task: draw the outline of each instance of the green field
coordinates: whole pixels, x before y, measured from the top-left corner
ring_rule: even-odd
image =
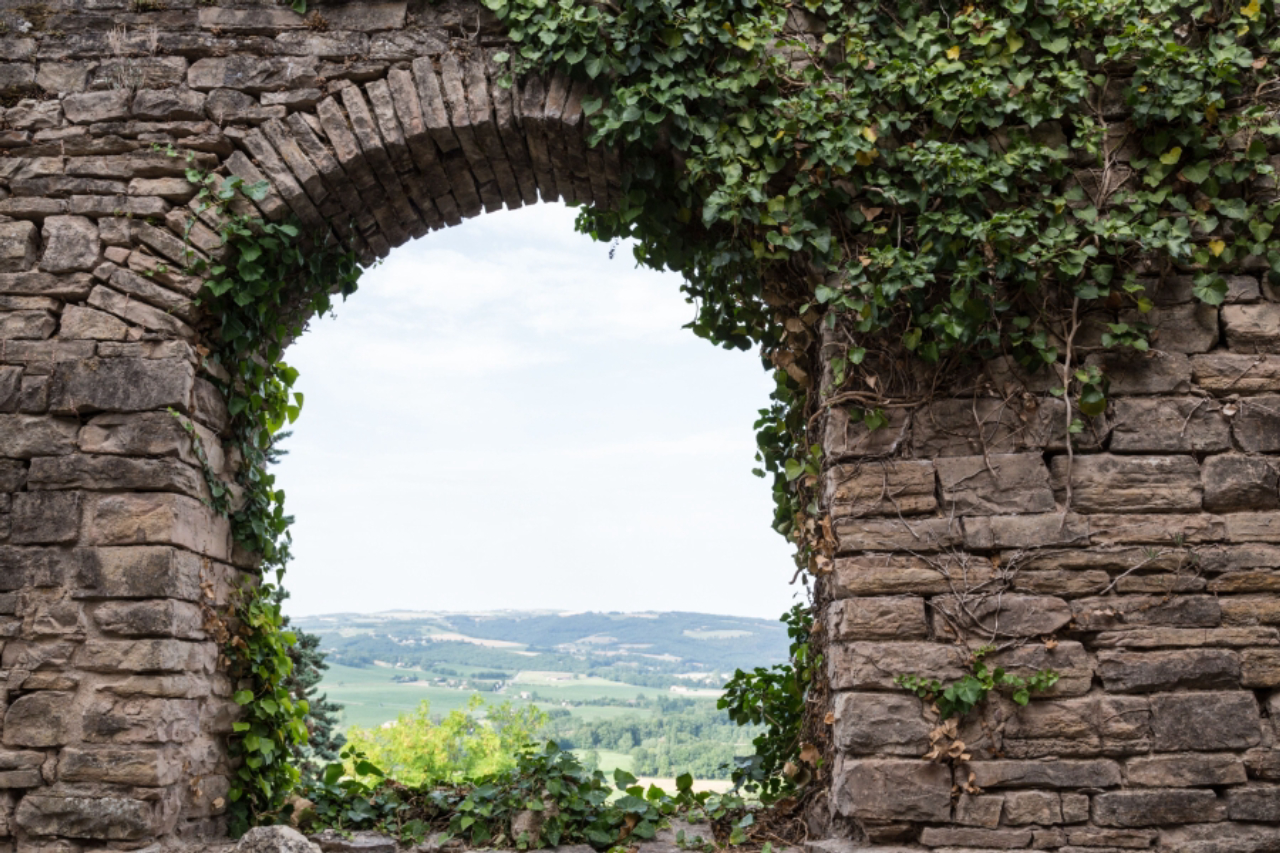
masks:
[[[330,699],[344,705],[340,725],[344,728],[355,725],[367,728],[376,727],[416,708],[421,701],[428,700],[433,715],[445,715],[455,709],[464,707],[473,695],[478,695],[489,704],[508,702],[516,706],[532,704],[520,698],[520,691],[535,692],[546,701],[535,703],[545,710],[560,706],[560,702],[579,702],[597,698],[631,699],[642,693],[650,696],[665,695],[665,691],[586,677],[575,678],[565,673],[524,673],[502,693],[463,690],[426,684],[437,675],[418,669],[382,667],[355,668],[331,663],[320,688]],[[626,715],[651,716],[652,709],[621,706],[588,706],[569,707],[570,713],[585,720],[612,719]],[[393,681],[393,676],[418,676],[423,682],[400,683]],[[450,666],[461,674],[469,674],[484,669],[475,667]]]

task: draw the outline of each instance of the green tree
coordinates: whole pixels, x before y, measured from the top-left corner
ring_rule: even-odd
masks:
[[[328,699],[327,694],[319,693],[319,685],[328,666],[325,653],[320,649],[320,639],[317,635],[295,630],[296,642],[288,651],[293,663],[293,671],[285,680],[285,686],[296,700],[305,700],[310,707],[305,721],[308,729],[308,743],[293,746],[294,759],[300,771],[306,776],[313,776],[322,770],[324,766],[338,760],[340,752],[347,740],[336,726],[343,706]]]

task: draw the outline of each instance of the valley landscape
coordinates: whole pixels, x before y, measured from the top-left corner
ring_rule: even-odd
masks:
[[[388,725],[428,701],[432,717],[467,708],[478,696],[487,706],[538,707],[549,719],[538,735],[574,750],[584,762],[608,772],[617,767],[642,777],[668,779],[686,770],[701,780],[726,780],[733,756],[750,754],[753,730],[734,725],[716,705],[723,684],[738,670],[784,663],[789,645],[785,628],[779,621],[688,612],[620,613],[536,611],[454,612],[395,611],[372,614],[334,614],[293,618],[294,627],[318,636],[329,666],[319,689],[343,707],[338,726],[368,729]]]

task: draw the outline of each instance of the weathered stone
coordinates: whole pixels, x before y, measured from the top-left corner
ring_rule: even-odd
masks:
[[[986,456],[953,457],[940,459],[936,462],[944,513],[957,515],[997,515],[1001,514],[1051,512],[1056,506],[1043,458],[1037,454],[993,454]]]
[[[1064,517],[1062,513],[1047,513],[1015,516],[967,517],[960,520],[963,530],[963,540],[966,547],[978,549],[1035,548],[1054,546],[1077,546],[1089,543],[1092,519],[1071,513]]]
[[[955,821],[962,825],[994,828],[999,825],[1003,809],[1004,797],[996,795],[974,795],[965,793],[961,794],[956,804],[955,815]]]
[[[74,452],[76,426],[75,421],[18,414],[0,415],[0,446],[7,457],[26,459],[38,456],[56,456]]]
[[[1092,657],[1081,643],[1071,640],[1062,640],[1052,644],[1041,643],[1021,645],[992,655],[986,660],[993,666],[999,666],[1014,674],[1025,677],[1045,669],[1052,669],[1059,674],[1059,681],[1043,695],[1062,696],[1080,695],[1088,692],[1093,681],[1094,671]]]
[[[883,821],[910,820],[937,822],[949,820],[951,811],[951,772],[947,766],[918,760],[912,761],[839,759],[835,766],[833,799],[837,811],[846,816],[861,820]]]
[[[42,231],[45,248],[39,267],[46,272],[61,273],[92,270],[99,262],[101,257],[101,248],[97,227],[92,220],[81,216],[51,216],[45,219]]]
[[[917,458],[930,458],[980,455],[985,453],[1006,454],[1033,447],[1036,436],[1028,436],[1020,411],[1002,400],[984,398],[980,399],[937,400],[922,407],[913,414],[911,430],[911,453]]]
[[[193,602],[201,599],[201,558],[187,551],[168,547],[141,546],[137,547],[99,547],[87,552],[77,571],[76,584],[87,596],[102,598],[167,598]],[[0,550],[0,565],[3,565],[4,550]]]
[[[58,777],[62,782],[104,783],[150,787],[171,785],[182,778],[182,764],[164,750],[140,746],[122,747],[65,748],[59,754]]]
[[[98,360],[63,362],[56,365],[50,395],[50,410],[61,413],[84,413],[98,411],[132,412],[163,409],[172,407],[184,412],[188,408],[195,379],[193,366],[184,359],[106,358]]]
[[[1110,450],[1114,453],[1163,453],[1212,452],[1230,449],[1231,439],[1229,423],[1222,413],[1222,406],[1213,400],[1186,397],[1169,399],[1123,398],[1114,401]]]
[[[1268,303],[1254,304],[1224,305],[1221,310],[1222,321],[1228,346],[1233,353],[1280,353],[1280,305]]]
[[[1181,305],[1157,307],[1144,314],[1137,312],[1122,312],[1121,322],[1146,323],[1153,327],[1150,336],[1151,346],[1161,352],[1182,353],[1206,353],[1217,344],[1219,335],[1218,310],[1214,306],[1199,302]]]
[[[1137,513],[1129,515],[1117,514],[1095,514],[1087,517],[1088,539],[1092,544],[1102,546],[1144,544],[1167,547],[1174,543],[1193,544],[1222,541],[1228,538],[1228,520],[1234,516],[1223,517],[1208,514],[1167,515]]]
[[[1209,649],[1187,649],[1185,650],[1148,652],[1100,651],[1098,655],[1098,672],[1106,690],[1117,692],[1148,692],[1183,689],[1234,689],[1241,685],[1241,661],[1237,653],[1225,650]]]
[[[107,602],[97,607],[93,615],[94,621],[103,633],[137,637],[144,636],[195,639],[203,636],[203,613],[197,605],[185,602],[168,600],[156,600],[139,602]]]
[[[21,696],[11,703],[5,716],[1,735],[6,746],[35,748],[60,746],[71,742],[75,736],[78,719],[73,694],[50,691],[41,691]]]
[[[1130,785],[1148,787],[1187,787],[1233,785],[1244,784],[1247,780],[1244,764],[1240,758],[1234,755],[1194,754],[1175,754],[1171,755],[1144,756],[1131,759],[1125,763],[1126,779]]]
[[[986,558],[964,554],[954,555],[939,555],[933,558],[883,554],[868,554],[859,556],[836,558],[834,571],[828,581],[835,597],[907,594],[928,595],[949,592],[955,587],[964,588],[988,582],[993,576],[992,564]]]
[[[227,560],[230,556],[230,529],[227,521],[193,498],[172,493],[122,493],[99,496],[90,501],[85,524],[85,542],[96,545],[178,545],[219,560]]]
[[[997,829],[926,827],[921,832],[921,843],[930,847],[994,849],[1029,849],[1032,845],[1032,831],[1028,829]]]
[[[1235,393],[1245,394],[1280,390],[1280,357],[1264,355],[1249,355],[1220,352],[1194,356],[1191,361],[1194,383],[1202,389],[1220,394]]]
[[[1110,631],[1099,633],[1093,638],[1092,645],[1097,648],[1115,647],[1141,649],[1160,648],[1187,648],[1219,646],[1237,648],[1261,645],[1275,646],[1280,644],[1280,631],[1274,628],[1242,627],[1205,629],[1179,628],[1137,628],[1121,631]]]
[[[1235,626],[1280,625],[1280,602],[1275,595],[1238,595],[1221,598],[1223,624]]]
[[[834,732],[837,748],[847,753],[858,754],[923,756],[929,749],[928,735],[933,726],[924,719],[922,700],[909,694],[843,693],[837,695],[834,705],[835,721]]]
[[[75,542],[79,536],[81,516],[81,495],[75,492],[21,492],[14,495],[10,539],[15,544],[47,544]]]
[[[1240,448],[1249,453],[1280,451],[1280,396],[1267,395],[1243,398],[1237,403],[1238,411],[1233,420],[1233,435]]]
[[[1056,496],[1064,502],[1067,498],[1067,471],[1071,472],[1070,508],[1079,512],[1194,512],[1201,508],[1202,491],[1199,466],[1193,458],[1185,456],[1124,457],[1106,454],[1076,456],[1073,460],[1066,457],[1055,457],[1050,468]]]
[[[1093,821],[1102,826],[1135,827],[1223,820],[1227,815],[1226,803],[1218,799],[1214,792],[1202,790],[1123,791],[1103,793],[1093,798]]]
[[[823,445],[827,454],[837,461],[852,457],[877,456],[892,456],[907,443],[910,414],[904,409],[893,409],[884,414],[890,423],[875,430],[869,429],[861,419],[852,419],[844,408],[834,407],[828,413]],[[1280,372],[1280,359],[1277,359],[1277,371]],[[1276,384],[1280,391],[1280,378]]]
[[[32,460],[28,476],[28,489],[35,490],[68,489],[103,490],[172,491],[198,499],[206,499],[209,491],[201,471],[175,458],[142,459],[120,456],[75,454],[65,456],[39,457]]]
[[[966,596],[938,596],[932,601],[935,632],[944,637],[976,636],[989,640],[1001,638],[1051,635],[1072,621],[1072,607],[1062,599],[1046,596],[1033,596],[1008,593],[995,597],[979,593]]]
[[[1212,751],[1244,749],[1258,745],[1262,739],[1260,714],[1254,695],[1246,692],[1161,694],[1152,697],[1152,726],[1155,748],[1160,751]]]
[[[1100,788],[1115,787],[1121,784],[1120,766],[1116,762],[1108,760],[1041,760],[1037,761],[972,761],[961,764],[959,770],[963,779],[973,775],[973,783],[982,788]]]
[[[1227,805],[1230,819],[1235,820],[1268,822],[1273,823],[1280,822],[1280,787],[1267,786],[1237,789],[1226,792]]]
[[[81,306],[69,306],[62,312],[59,333],[59,337],[118,341],[125,340],[129,334],[128,325],[110,314]]]
[[[191,120],[203,120],[205,98],[203,94],[183,88],[170,88],[168,89],[142,89],[135,93],[132,105],[132,112],[135,118],[158,121]]]
[[[1157,838],[1156,832],[1148,830],[1114,829],[1101,829],[1093,827],[1084,827],[1080,828],[1067,828],[1066,837],[1070,844],[1091,848],[1107,848],[1140,849],[1152,846]]]
[[[1223,517],[1226,530],[1225,540],[1237,543],[1258,542],[1271,542],[1280,543],[1280,512],[1239,512],[1228,514]]]
[[[1078,599],[1071,602],[1076,628],[1089,631],[1115,630],[1130,626],[1163,626],[1185,628],[1198,627],[1215,628],[1223,621],[1223,611],[1218,599],[1212,596],[1188,595],[1169,598],[1162,597],[1130,595]]]
[[[171,639],[140,639],[136,640],[89,640],[75,654],[75,662],[78,667],[92,671],[141,673],[156,672],[211,671],[216,653],[212,644],[188,642]]]
[[[911,515],[932,512],[937,506],[933,463],[889,460],[855,465],[836,465],[825,474],[825,493],[833,518],[854,517],[873,515]]]
[[[931,643],[833,643],[829,648],[827,657],[828,675],[835,690],[897,690],[894,678],[899,674],[911,674],[947,681],[958,679],[964,674],[965,653],[956,647]]]
[[[846,518],[836,522],[834,526],[840,552],[901,550],[915,552],[930,552],[952,548],[962,543],[963,535],[958,520],[937,518],[869,519]]]
[[[129,114],[130,93],[124,89],[111,91],[91,92],[72,94],[62,99],[62,106],[68,121],[78,124],[118,120],[127,118]]]
[[[1267,458],[1234,454],[1222,454],[1209,457],[1203,465],[1202,476],[1204,487],[1204,509],[1213,512],[1231,512],[1253,510],[1280,509],[1280,471]]]
[[[33,223],[24,221],[0,223],[0,272],[7,273],[19,272],[31,269],[38,257],[37,230]]]
[[[254,827],[244,834],[236,845],[235,853],[321,853],[321,849],[292,827],[276,825]]]
[[[1245,649],[1241,654],[1242,675],[1240,685],[1251,688],[1269,688],[1280,687],[1280,649]]]
[[[927,638],[928,630],[923,599],[915,596],[867,597],[843,599],[832,603],[827,610],[827,622],[832,638],[840,641],[873,640],[910,640]]]
[[[138,840],[153,836],[160,826],[152,805],[141,800],[118,797],[63,796],[32,792],[18,804],[14,819],[16,825],[26,832],[38,836],[58,836],[81,839],[124,841]]]
[[[1058,824],[1063,822],[1061,795],[1057,793],[1034,791],[1011,791],[1004,795],[1004,819],[1006,824],[1013,826],[1022,826],[1035,824],[1044,825]]]
[[[189,743],[200,734],[200,701],[177,699],[123,697],[103,695],[94,699],[83,712],[83,738],[86,743],[147,744]]]
[[[1137,395],[1183,393],[1190,390],[1191,372],[1191,361],[1186,355],[1160,352],[1137,354],[1115,351],[1087,356],[1086,365],[1100,367],[1110,381],[1110,393],[1117,395]]]
[[[264,58],[242,55],[227,57],[207,57],[194,62],[187,72],[190,89],[202,91],[224,88],[251,94],[295,88],[313,87],[316,83],[318,60],[314,57],[282,57]]]
[[[1087,756],[1103,754],[1130,754],[1150,749],[1150,704],[1144,697],[1094,695],[1068,699],[1039,699],[1015,711],[1008,719],[1005,730],[1005,748],[1009,755],[1024,758],[1037,758],[1047,756]]]

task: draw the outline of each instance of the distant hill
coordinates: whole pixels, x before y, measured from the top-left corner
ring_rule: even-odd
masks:
[[[351,667],[388,666],[429,670],[457,665],[513,673],[525,670],[553,671],[595,675],[626,683],[654,687],[701,682],[717,686],[736,669],[770,665],[786,660],[788,643],[784,626],[779,621],[689,612],[648,612],[644,613],[525,611],[459,612],[391,611],[372,614],[335,614],[295,618],[292,624],[305,631],[319,635],[332,663]]]

